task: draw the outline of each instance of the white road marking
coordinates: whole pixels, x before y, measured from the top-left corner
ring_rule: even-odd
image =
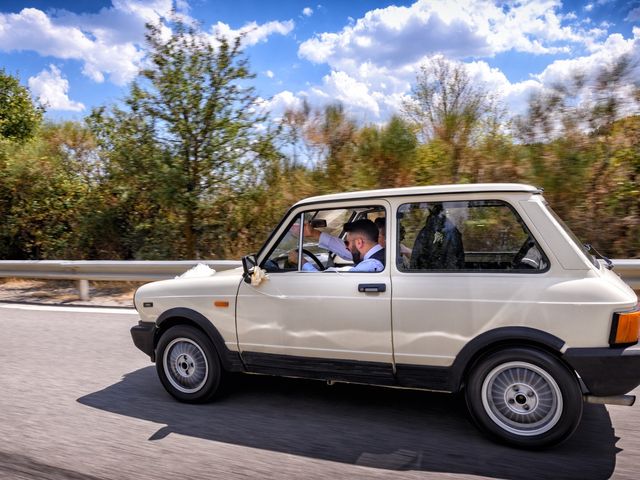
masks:
[[[134,308],[124,308],[92,307],[76,307],[68,306],[46,305],[14,304],[0,303],[0,308],[24,310],[41,311],[69,312],[86,313],[96,313],[137,315],[138,313]]]

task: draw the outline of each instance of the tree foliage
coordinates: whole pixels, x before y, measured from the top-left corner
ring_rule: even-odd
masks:
[[[41,106],[34,104],[29,91],[26,87],[21,86],[17,78],[6,73],[4,69],[0,69],[0,140],[6,140],[18,142],[23,142],[33,137],[42,120],[44,110]]]
[[[483,86],[475,84],[463,64],[450,61],[442,57],[435,57],[421,67],[410,99],[403,103],[404,112],[408,119],[414,123],[423,142],[438,141],[441,147],[446,149],[446,159],[449,164],[449,176],[455,183],[464,179],[464,168],[468,169],[469,149],[475,146],[485,130],[485,126],[491,124],[491,116],[498,111],[494,99]]]
[[[132,85],[123,108],[95,110],[90,118],[90,125],[100,143],[107,167],[106,189],[118,202],[123,218],[114,218],[128,230],[123,233],[131,247],[129,254],[133,257],[155,255],[194,258],[212,254],[211,241],[223,240],[224,218],[214,218],[221,213],[216,206],[222,197],[227,201],[234,195],[240,195],[254,183],[256,168],[264,159],[264,152],[273,153],[268,147],[272,136],[256,129],[267,118],[258,111],[255,92],[246,82],[253,78],[241,48],[242,36],[231,42],[219,37],[214,43],[194,26],[175,18],[171,25],[173,34],[168,38],[163,37],[163,24],[148,25],[149,65]],[[127,223],[130,218],[136,218],[134,226]]]
[[[54,125],[48,124],[41,128],[38,136],[26,144],[5,147],[6,158],[0,169],[0,210],[2,214],[0,225],[0,258],[29,259],[36,258],[67,258],[77,256],[76,239],[88,189],[83,177],[76,164],[72,154],[71,145],[67,143],[68,125]]]
[[[339,103],[315,107],[306,102],[286,111],[278,123],[270,122],[260,110],[250,82],[253,77],[241,48],[243,39],[211,41],[194,26],[175,21],[171,37],[163,37],[160,25],[149,25],[150,60],[121,104],[95,109],[82,123],[72,122],[39,124],[41,110],[26,96],[25,110],[33,125],[0,138],[0,258],[32,259],[53,258],[128,259],[232,258],[257,250],[289,206],[303,197],[339,191],[464,182],[522,182],[544,187],[546,198],[581,238],[613,257],[640,257],[640,91],[627,58],[604,67],[592,81],[578,71],[572,79],[531,97],[526,114],[509,121],[489,91],[473,83],[461,65],[438,59],[423,66],[411,99],[402,112],[383,124],[359,125]],[[29,93],[14,81],[7,81],[25,96]]]

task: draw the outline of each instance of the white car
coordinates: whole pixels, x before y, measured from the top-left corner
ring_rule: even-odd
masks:
[[[626,394],[640,384],[639,317],[636,294],[611,270],[607,260],[593,257],[549,207],[538,188],[517,184],[479,184],[419,187],[345,193],[308,198],[293,205],[257,254],[243,257],[243,268],[197,277],[186,277],[146,284],[135,293],[135,304],[142,320],[131,331],[135,345],[156,362],[158,376],[168,392],[182,402],[204,402],[214,398],[228,372],[244,372],[462,393],[478,427],[493,438],[521,447],[539,447],[557,444],[570,436],[580,422],[584,401],[631,405],[636,398]],[[383,272],[349,272],[349,255],[320,247],[318,240],[301,234],[303,221],[337,240],[344,238],[343,224],[359,219],[386,219],[386,240]],[[294,249],[319,271],[304,271],[288,258]]]

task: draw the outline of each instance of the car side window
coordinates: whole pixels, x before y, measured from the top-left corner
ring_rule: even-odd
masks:
[[[354,264],[352,254],[347,246],[345,229],[345,224],[355,220],[368,219],[376,225],[377,239],[384,239],[385,209],[380,206],[364,206],[311,210],[304,212],[305,228],[301,228],[300,213],[292,218],[288,226],[281,235],[278,241],[260,266],[269,272],[298,271],[297,258],[291,256],[291,251],[297,251],[300,245],[300,234],[304,234],[302,244],[304,261],[312,264],[315,270],[341,270],[348,271]],[[302,270],[309,270],[305,266]]]
[[[290,251],[299,249],[299,242],[300,234],[305,230],[300,228],[300,215],[296,215],[293,219],[268,257],[263,263],[262,267],[269,272],[282,272],[299,270],[297,264],[292,262],[289,257]],[[337,239],[342,233],[342,226],[356,214],[352,209],[332,209],[330,210],[312,210],[304,213],[304,223],[313,228],[319,233],[323,232]],[[351,259],[346,260],[334,255],[324,246],[319,244],[319,238],[307,235],[303,239],[303,252],[305,260],[311,260],[318,269],[323,269],[334,264],[352,264]],[[340,238],[339,243],[344,244]]]
[[[399,242],[396,249],[396,262],[400,271],[451,271],[538,272],[547,271],[549,264],[548,259],[516,211],[508,203],[498,200],[477,201],[427,202],[402,204],[398,210],[398,234]]]

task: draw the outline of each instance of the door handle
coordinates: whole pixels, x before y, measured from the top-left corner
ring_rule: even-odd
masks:
[[[361,292],[365,293],[372,292],[385,292],[386,290],[386,284],[382,283],[376,283],[374,284],[359,284],[358,287],[358,291]]]

